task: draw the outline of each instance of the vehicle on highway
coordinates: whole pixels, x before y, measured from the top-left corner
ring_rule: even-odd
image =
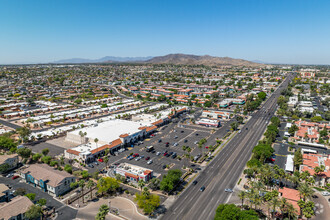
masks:
[[[154,161],[150,160],[146,163],[149,164],[154,163],[152,162]]]
[[[162,152],[157,152],[156,154],[158,157],[161,153]]]
[[[245,129],[248,130],[248,128]]]
[[[206,187],[204,186],[203,185],[200,189],[201,193],[202,192],[204,191]]]
[[[20,176],[16,175],[12,177],[13,180],[19,178],[19,177]]]
[[[195,185],[199,182],[196,180],[191,183],[194,185]]]
[[[241,130],[239,130],[238,133],[241,133]]]
[[[232,189],[226,188],[225,191],[226,192],[232,193],[234,191]]]

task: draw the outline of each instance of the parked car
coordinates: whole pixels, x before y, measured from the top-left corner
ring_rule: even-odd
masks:
[[[189,141],[186,139],[185,138],[184,143],[187,143]]]
[[[321,195],[325,196],[329,196],[330,194],[330,192],[325,191],[321,193],[323,194]]]
[[[134,158],[135,157],[131,156],[127,159],[131,160],[134,159]]]
[[[95,167],[91,164],[88,164],[88,167],[93,168]]]
[[[141,155],[140,157],[141,159],[144,158],[144,155]]]
[[[184,133],[183,129],[182,131],[181,129],[181,133]]]
[[[161,143],[163,141],[160,139],[159,138],[158,143]]]
[[[194,135],[198,136],[200,134],[197,133]]]
[[[101,158],[97,160],[100,162],[103,162],[103,159]]]
[[[151,158],[149,156],[145,158],[145,160],[149,160]]]
[[[9,178],[13,176],[13,173],[11,173],[6,176],[8,178]]]
[[[165,168],[168,166],[164,165],[162,167],[163,169],[167,169]]]
[[[234,191],[232,189],[226,188],[225,191],[226,192],[232,193]]]
[[[154,161],[150,160],[146,163],[149,164],[154,163],[152,162]]]
[[[157,152],[156,154],[158,157],[161,153],[162,152]]]
[[[19,177],[20,176],[16,175],[12,177],[13,180],[19,178]]]
[[[98,165],[98,162],[96,161],[93,163],[96,165]]]
[[[142,158],[139,157],[136,157],[135,160],[138,161]]]
[[[133,157],[138,157],[139,155],[140,154],[137,153],[133,154]]]
[[[174,139],[177,139],[178,137],[179,136],[175,136]]]

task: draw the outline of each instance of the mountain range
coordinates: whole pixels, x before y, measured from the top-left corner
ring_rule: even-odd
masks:
[[[255,62],[249,61],[242,59],[238,59],[227,57],[218,57],[206,55],[200,56],[196,55],[182,54],[176,53],[178,54],[169,54],[164,56],[148,57],[122,57],[108,56],[98,59],[86,59],[76,58],[57,61],[53,63],[117,63],[124,62],[146,64],[164,64],[187,65],[202,65],[211,66],[223,65],[246,66],[258,66],[263,65],[259,62]]]
[[[94,63],[111,62],[129,62],[144,61],[154,58],[150,56],[148,57],[122,57],[110,56],[106,56],[99,59],[90,59],[76,58],[59,60],[52,63]]]

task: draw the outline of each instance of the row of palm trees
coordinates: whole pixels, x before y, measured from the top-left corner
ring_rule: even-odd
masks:
[[[291,175],[287,173],[276,165],[272,167],[267,164],[259,166],[253,166],[243,171],[248,177],[248,183],[250,186],[250,190],[240,192],[239,197],[242,201],[242,207],[244,204],[244,200],[247,199],[251,208],[254,204],[254,208],[257,209],[259,205],[264,204],[267,206],[269,218],[274,218],[274,212],[278,209],[281,211],[282,215],[286,216],[290,219],[295,219],[298,215],[309,218],[314,215],[314,203],[310,200],[314,192],[312,186],[315,182],[314,177],[307,171],[300,172],[296,171]],[[279,198],[277,189],[279,188],[279,184],[278,180],[285,183],[285,185],[290,184],[299,191],[300,199],[298,203],[300,209],[300,213],[294,208],[292,204],[287,202],[286,198]],[[270,215],[269,208],[272,208],[272,215]],[[268,191],[263,194],[267,189]],[[320,168],[321,173],[322,168]]]

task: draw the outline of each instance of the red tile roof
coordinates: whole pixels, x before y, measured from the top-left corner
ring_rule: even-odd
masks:
[[[80,152],[79,152],[75,150],[69,149],[65,150],[67,151],[67,153],[73,154],[78,156]]]

